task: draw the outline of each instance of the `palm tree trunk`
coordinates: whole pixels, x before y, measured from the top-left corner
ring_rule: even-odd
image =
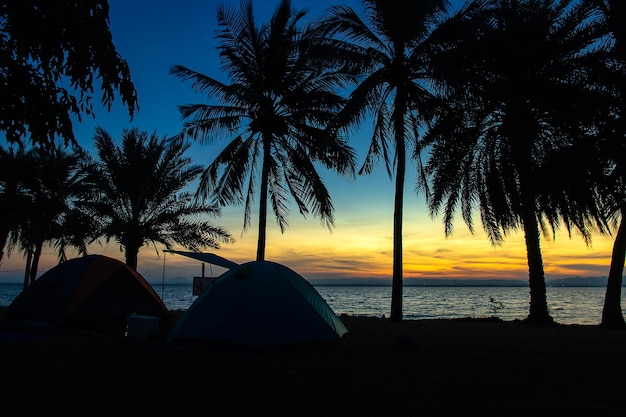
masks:
[[[125,264],[135,270],[137,270],[138,258],[138,254],[144,243],[143,231],[141,233],[140,220],[140,211],[137,206],[133,210],[132,220],[126,225],[126,229],[121,238],[120,242],[125,252]]]
[[[625,328],[626,324],[623,316],[621,304],[622,288],[624,264],[626,259],[626,223],[625,219],[626,211],[626,206],[621,209],[621,219],[617,234],[613,245],[611,261],[605,296],[601,325],[605,327],[614,328]]]
[[[403,315],[403,242],[402,238],[403,220],[403,200],[404,188],[406,157],[404,130],[404,116],[405,102],[401,91],[397,91],[396,94],[394,120],[396,155],[397,159],[394,204],[393,235],[393,266],[391,307],[390,316],[390,321],[402,321]]]
[[[30,284],[34,283],[35,282],[38,270],[38,264],[41,257],[43,245],[43,242],[38,242],[37,244],[33,255],[29,273],[30,277]]]
[[[0,266],[2,265],[2,261],[4,256],[4,249],[6,245],[8,238],[8,232],[4,231],[0,232]]]
[[[548,311],[547,302],[545,280],[542,257],[540,246],[540,237],[539,226],[536,217],[536,213],[525,207],[523,215],[523,223],[524,235],[527,252],[527,258],[529,269],[529,277],[530,297],[529,314],[525,322],[532,324],[552,324],[553,320]]]
[[[555,323],[548,311],[544,270],[540,242],[540,230],[537,215],[536,195],[530,180],[533,176],[532,168],[533,164],[532,147],[527,138],[536,136],[536,132],[527,124],[527,120],[533,120],[529,110],[523,102],[517,100],[512,103],[510,111],[512,122],[510,126],[514,133],[510,137],[511,149],[515,159],[514,163],[519,176],[519,192],[521,204],[521,217],[527,254],[527,261],[529,269],[529,291],[530,295],[529,308],[529,314],[525,321],[530,324],[546,325]]]
[[[136,245],[126,245],[125,248],[125,264],[135,270],[137,270],[138,259],[138,255],[140,248],[140,246]]]
[[[393,233],[393,267],[391,308],[390,317],[391,321],[401,321],[403,316],[403,241],[402,237],[403,221],[403,196],[404,186],[405,166],[404,157],[398,156],[397,176],[395,185],[394,208]]]
[[[23,288],[26,289],[29,285],[30,272],[32,260],[32,252],[30,249],[26,249],[26,255],[27,253],[26,261],[24,279],[23,284]]]
[[[263,135],[263,161],[260,190],[259,207],[258,243],[257,248],[257,261],[263,261],[265,258],[266,236],[267,214],[268,184],[269,171],[271,154],[270,152],[271,136],[269,135]]]

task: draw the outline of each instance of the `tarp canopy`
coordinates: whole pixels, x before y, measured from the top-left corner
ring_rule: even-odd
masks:
[[[167,339],[169,343],[185,343],[200,344],[212,342],[264,347],[337,341],[341,339],[348,331],[337,315],[310,283],[294,271],[283,265],[267,261],[254,261],[239,265],[218,277],[203,291],[189,308],[176,322]]]
[[[18,295],[5,311],[5,316],[0,324],[1,328],[17,331],[41,331],[49,333],[70,333],[92,331],[110,334],[124,334],[129,316],[134,314],[159,317],[162,325],[169,324],[166,307],[149,283],[134,269],[115,259],[100,255],[90,255],[82,257],[75,258],[59,264],[46,272]]]
[[[204,253],[184,251],[170,250],[165,250],[164,252],[172,253],[181,255],[204,262],[223,267],[227,269],[231,269],[237,267],[239,264],[217,255],[210,253]]]

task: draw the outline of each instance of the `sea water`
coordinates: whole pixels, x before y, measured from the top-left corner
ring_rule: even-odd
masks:
[[[405,319],[461,318],[468,317],[478,318],[494,316],[506,320],[522,320],[528,315],[529,303],[529,291],[527,287],[404,287],[403,292],[403,312]],[[605,287],[547,287],[547,295],[549,312],[558,323],[565,324],[596,325],[600,323],[605,291]],[[337,314],[343,314],[372,317],[389,317],[391,301],[391,287],[357,286],[316,286],[315,288]],[[191,285],[154,285],[154,289],[170,310],[186,310],[198,297],[193,295]],[[21,284],[0,283],[0,306],[8,306],[22,289]],[[622,307],[626,305],[626,298],[623,291]]]
[[[405,319],[467,318],[479,318],[495,316],[505,320],[521,320],[527,317],[529,310],[529,289],[525,287],[404,287],[403,292],[403,314]],[[557,323],[566,324],[594,325],[600,323],[606,288],[601,287],[547,287],[548,311]],[[391,287],[315,287],[337,314],[347,314],[367,316],[389,317],[391,302]]]

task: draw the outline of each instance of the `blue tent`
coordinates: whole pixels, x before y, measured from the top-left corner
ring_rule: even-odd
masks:
[[[264,347],[337,341],[349,332],[339,318],[311,284],[298,274],[287,267],[277,263],[266,261],[253,261],[236,266],[217,278],[202,292],[190,307],[177,321],[168,336],[168,343],[186,343],[203,344],[212,342]]]

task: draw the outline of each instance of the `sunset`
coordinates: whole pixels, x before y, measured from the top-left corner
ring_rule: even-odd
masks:
[[[345,278],[369,278],[390,279],[392,259],[392,201],[391,182],[381,170],[379,183],[387,183],[388,189],[383,189],[372,198],[373,180],[368,177],[357,177],[353,183],[338,181],[332,195],[336,211],[335,228],[330,231],[315,218],[304,219],[296,212],[291,214],[289,227],[283,235],[274,221],[269,224],[267,258],[287,265],[312,281],[319,282],[341,280]],[[446,239],[441,219],[429,217],[424,202],[416,197],[410,197],[410,186],[405,210],[404,251],[405,278],[480,279],[484,278],[528,280],[528,269],[523,236],[520,232],[509,236],[502,246],[493,246],[477,223],[475,235],[470,234],[461,218],[457,221],[454,234]],[[613,239],[600,235],[595,236],[589,248],[576,232],[570,238],[564,229],[553,240],[551,235],[542,240],[546,278],[551,279],[578,277],[606,277],[609,269]],[[145,246],[140,250],[138,270],[152,282],[160,283],[163,276],[163,264],[165,255],[166,280],[183,277],[190,279],[200,274],[201,264],[197,261],[179,256],[163,254],[162,249]],[[222,217],[212,220],[229,230],[236,240],[233,244],[223,244],[219,250],[206,250],[239,263],[250,261],[255,257],[257,234],[254,227],[242,234],[243,212],[241,207],[224,208]],[[10,258],[4,260],[0,274],[0,281],[21,281],[24,261],[20,253],[13,253]],[[122,260],[123,254],[114,242],[91,245],[90,253],[107,255]],[[54,251],[48,247],[40,269],[42,273],[57,263]],[[385,185],[375,184],[380,189]],[[218,266],[213,271],[222,271]]]
[[[315,218],[303,218],[296,212],[291,212],[289,228],[282,235],[274,220],[268,224],[267,259],[285,264],[316,283],[329,282],[351,278],[375,278],[389,280],[391,276],[392,256],[392,183],[382,170],[371,177],[358,177],[352,182],[332,179],[335,183],[331,191],[335,207],[335,227],[330,231]],[[460,218],[456,221],[453,236],[446,238],[441,220],[429,217],[424,200],[411,194],[412,187],[408,185],[405,209],[404,248],[404,269],[406,278],[478,279],[528,279],[528,270],[523,235],[519,232],[507,237],[501,246],[492,245],[478,223],[474,236]],[[547,236],[542,241],[546,279],[582,277],[607,277],[614,238],[596,234],[589,248],[575,231],[569,238],[566,230],[560,230],[555,237]],[[163,249],[146,246],[140,250],[138,270],[152,282],[160,283],[163,277],[163,265],[165,256],[166,282],[175,278],[191,278],[200,274],[201,264],[197,261],[179,256],[163,254]],[[243,221],[243,207],[223,208],[222,216],[212,221],[228,229],[236,241],[232,244],[223,244],[219,250],[206,250],[239,263],[250,261],[255,257],[257,234],[254,226],[242,235]],[[3,262],[0,280],[21,281],[24,261],[20,254],[15,253]],[[90,253],[102,254],[123,260],[123,254],[114,242],[90,246]],[[48,249],[40,269],[42,273],[57,263],[53,249]],[[372,199],[373,188],[379,190]],[[215,272],[223,270],[218,267],[214,267]]]
[[[177,106],[193,102],[206,102],[206,96],[194,93],[188,84],[182,82],[168,72],[172,65],[182,64],[223,80],[215,45],[215,2],[189,0],[176,3],[164,2],[111,0],[110,5],[110,24],[114,42],[119,52],[128,62],[138,94],[139,109],[131,122],[120,100],[115,101],[110,112],[105,108],[96,108],[94,117],[85,117],[74,125],[76,139],[90,152],[96,127],[102,127],[115,138],[119,138],[123,129],[135,127],[162,135],[176,135],[182,130],[182,121]],[[352,278],[391,278],[392,260],[393,179],[389,179],[382,160],[370,175],[358,175],[350,180],[326,171],[323,176],[334,205],[335,227],[330,231],[314,217],[303,218],[291,201],[288,227],[283,235],[271,214],[268,220],[267,258],[288,265],[307,278],[318,281]],[[441,217],[430,218],[422,193],[415,195],[416,167],[409,163],[406,175],[403,241],[405,278],[467,278],[528,279],[528,269],[522,231],[506,237],[503,245],[494,247],[483,232],[478,212],[474,219],[475,235],[471,235],[460,217],[454,224],[454,234],[446,239]],[[613,238],[597,235],[591,248],[575,232],[570,239],[562,229],[553,241],[551,235],[542,240],[546,279],[573,277],[604,276],[608,273]],[[223,244],[217,254],[237,262],[253,261],[256,252],[258,208],[252,212],[252,226],[242,234],[244,214],[243,206],[222,207],[222,216],[210,220],[230,231],[236,241],[232,244]],[[143,246],[140,251],[138,268],[150,281],[160,281],[163,274],[162,247]],[[353,129],[349,139],[356,152],[357,169],[363,164],[372,130],[371,122],[366,122],[358,129]],[[196,165],[207,166],[228,141],[216,141],[208,146],[192,141],[192,149],[188,154]],[[3,260],[0,281],[21,281],[24,261],[19,252]],[[191,278],[200,268],[198,261],[169,258],[166,266],[185,265],[185,270],[169,269],[166,278],[184,276]],[[333,1],[292,1],[294,8],[307,8],[309,19],[317,18]],[[123,254],[114,242],[90,245],[89,253],[104,254],[123,260]],[[47,249],[39,267],[41,274],[57,263],[54,249]],[[259,20],[268,18],[273,9],[259,3],[256,8]],[[351,0],[341,3],[359,9],[359,1]],[[453,8],[459,8],[462,2],[452,1]]]
[[[336,227],[331,233],[315,219],[302,220],[295,216],[288,230],[282,235],[276,225],[269,230],[267,259],[285,264],[316,283],[333,282],[347,278],[375,278],[389,280],[391,267],[391,220],[386,220],[383,213],[368,217],[374,221],[358,223],[358,217],[343,216],[338,205]],[[422,208],[420,213],[407,215],[414,223],[407,221],[404,238],[405,246],[404,270],[406,278],[481,279],[527,279],[528,271],[523,236],[517,234],[510,236],[502,246],[492,246],[481,229],[471,236],[461,219],[453,236],[445,239],[441,223],[430,219]],[[581,237],[573,235],[571,239],[562,231],[554,240],[550,237],[541,241],[547,279],[607,276],[613,239],[599,235],[595,238],[591,247],[587,247]],[[254,229],[241,236],[242,219],[236,210],[228,210],[233,213],[227,217],[236,242],[211,252],[240,263],[246,262],[255,256],[256,234]],[[202,268],[197,261],[180,256],[165,254],[166,279],[197,276]],[[143,248],[139,268],[150,281],[160,282],[163,272],[163,253],[157,255],[152,248]],[[106,252],[96,246],[92,252],[115,256],[120,253],[115,245],[109,243]],[[214,271],[221,271],[220,267],[214,267]]]
[[[111,30],[118,50],[129,63],[138,90],[140,111],[130,123],[121,108],[111,113],[99,111],[95,120],[87,119],[75,128],[80,143],[89,148],[95,126],[104,126],[115,138],[126,127],[137,126],[163,134],[175,135],[181,131],[181,119],[176,106],[193,102],[205,102],[207,97],[193,93],[189,86],[168,73],[171,65],[182,64],[220,79],[225,79],[219,67],[214,37],[216,3],[209,1],[188,1],[176,3],[143,1],[130,2],[113,0],[111,4]],[[390,279],[392,262],[393,181],[388,176],[381,161],[372,174],[349,179],[326,172],[323,178],[329,189],[335,210],[335,227],[330,231],[311,215],[304,219],[291,202],[288,229],[282,235],[272,215],[268,220],[267,258],[288,265],[306,277],[318,280],[349,277]],[[475,216],[475,236],[470,235],[461,218],[456,221],[454,235],[446,239],[441,217],[429,218],[422,191],[418,197],[415,192],[416,167],[409,163],[405,188],[404,231],[403,229],[405,277],[443,278],[479,278],[528,279],[528,268],[522,232],[506,237],[503,246],[493,247],[482,230],[479,214]],[[613,238],[598,235],[589,249],[575,232],[570,241],[565,230],[561,230],[553,242],[551,236],[542,240],[546,278],[601,276],[608,275]],[[223,207],[221,217],[212,220],[230,231],[237,242],[224,245],[217,253],[238,263],[254,259],[257,240],[256,223],[259,210],[252,212],[252,226],[242,235],[244,213],[243,206]],[[362,128],[354,130],[349,139],[356,152],[357,169],[363,164],[372,128],[371,123],[363,123]],[[216,141],[212,146],[194,144],[190,155],[196,164],[207,165],[227,142]],[[161,271],[150,270],[148,266],[160,263],[154,249],[147,246],[141,249],[139,268],[149,276],[161,277]],[[293,7],[308,9],[308,19],[317,18],[333,1],[313,1],[293,0]],[[259,4],[255,7],[259,19],[267,18],[274,8]],[[351,0],[341,3],[359,9],[359,1]],[[451,2],[453,8],[461,7],[462,1]],[[93,248],[92,253],[100,253],[98,246]],[[197,268],[197,262],[189,264]]]
[[[24,416],[358,416],[613,416],[623,407],[626,340],[623,280],[626,251],[626,3],[622,0],[177,0],[11,0],[0,3],[0,364],[5,414]]]

